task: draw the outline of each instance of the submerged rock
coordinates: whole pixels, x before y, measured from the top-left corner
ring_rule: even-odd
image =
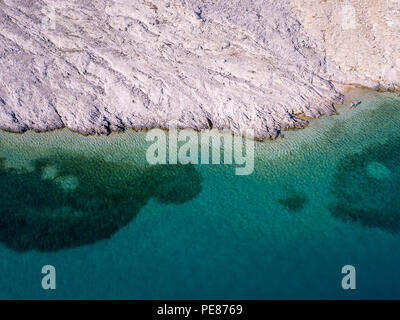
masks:
[[[40,158],[33,161],[33,170],[18,170],[6,167],[4,159],[0,158],[0,202],[8,205],[0,207],[0,241],[9,248],[19,251],[37,250],[42,251],[53,251],[90,244],[109,238],[135,218],[151,198],[156,199],[159,203],[180,205],[191,200],[200,194],[202,178],[193,165],[174,165],[139,168],[129,163],[121,163],[107,162],[100,158],[93,158],[75,154],[60,154],[53,157]]]
[[[300,212],[304,207],[308,200],[306,196],[303,194],[293,192],[295,193],[288,194],[286,198],[280,199],[278,201],[282,206],[286,207],[289,211],[294,212]]]
[[[341,160],[334,177],[334,181],[332,187],[332,192],[337,200],[331,204],[330,209],[332,215],[347,222],[357,222],[366,227],[379,228],[387,232],[400,233],[400,204],[398,199],[398,195],[400,190],[400,172],[398,168],[398,160],[400,157],[400,144],[398,139],[392,139],[381,145],[371,147],[359,153],[348,155]]]

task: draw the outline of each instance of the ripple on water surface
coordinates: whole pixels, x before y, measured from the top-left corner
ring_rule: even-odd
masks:
[[[233,166],[147,166],[145,159],[146,144],[144,134],[129,132],[103,137],[85,137],[65,131],[42,134],[0,135],[0,241],[8,247],[0,249],[0,272],[7,273],[13,280],[5,294],[29,282],[20,275],[31,270],[34,263],[53,261],[61,266],[69,265],[63,274],[69,294],[75,297],[168,298],[300,298],[347,297],[339,285],[340,267],[353,262],[360,271],[362,289],[354,293],[368,298],[400,296],[398,266],[400,259],[392,253],[400,251],[398,198],[400,182],[400,102],[391,95],[368,93],[358,109],[339,108],[339,115],[317,119],[307,129],[283,133],[286,137],[273,142],[256,143],[255,174],[245,177],[235,176]],[[75,276],[83,273],[92,285],[82,289],[82,281]],[[29,297],[42,297],[34,284]],[[385,271],[386,277],[376,277],[375,267]],[[115,285],[116,291],[110,290],[110,281]],[[17,261],[15,272],[10,261]],[[62,291],[57,290],[59,297],[64,297]]]

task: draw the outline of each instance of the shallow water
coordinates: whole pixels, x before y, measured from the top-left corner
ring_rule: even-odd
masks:
[[[304,130],[286,132],[283,138],[273,142],[256,143],[255,173],[249,176],[236,176],[234,166],[202,165],[148,166],[145,161],[146,143],[144,132],[127,132],[106,137],[85,137],[63,130],[44,134],[28,133],[21,135],[0,133],[0,298],[82,298],[195,299],[332,298],[400,298],[400,206],[398,199],[400,188],[400,100],[393,95],[363,92],[363,103],[358,109],[338,108],[341,114],[316,120]],[[57,268],[57,291],[41,290],[41,267],[48,264]],[[357,290],[347,292],[341,288],[342,265],[354,265],[357,271]],[[359,96],[360,92],[354,91],[348,95],[348,101]]]

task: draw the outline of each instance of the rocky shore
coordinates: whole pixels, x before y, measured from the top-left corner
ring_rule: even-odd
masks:
[[[21,132],[28,130],[42,131],[65,127],[84,134],[103,133],[130,128],[142,129],[168,126],[170,121],[176,121],[179,127],[228,129],[239,135],[243,129],[253,128],[257,139],[274,138],[283,130],[307,125],[305,118],[335,113],[334,104],[343,102],[343,96],[335,84],[364,86],[375,89],[395,90],[400,88],[400,3],[392,0],[380,1],[373,4],[366,0],[351,1],[315,0],[221,0],[217,1],[177,0],[114,0],[70,1],[64,0],[0,0],[0,129]]]

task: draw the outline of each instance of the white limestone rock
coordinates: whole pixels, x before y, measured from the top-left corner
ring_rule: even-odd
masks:
[[[0,6],[0,128],[18,132],[29,130],[48,130],[64,127],[83,133],[106,133],[128,127],[137,128],[167,127],[170,120],[176,120],[179,127],[206,128],[213,126],[240,134],[243,129],[253,128],[258,139],[275,138],[283,129],[305,126],[307,122],[295,116],[299,114],[313,117],[336,112],[333,104],[342,102],[342,96],[329,80],[342,78],[343,82],[348,81],[350,73],[338,70],[336,62],[327,58],[318,37],[308,35],[305,28],[298,20],[297,13],[288,0],[277,1],[269,0],[221,0],[217,1],[175,0],[113,0],[42,0],[33,2],[29,0],[1,0]],[[395,79],[397,74],[388,67],[384,74]],[[336,72],[338,76],[327,76]]]
[[[320,46],[320,50],[326,53],[327,59],[334,62],[324,78],[344,84],[353,84],[375,89],[392,90],[400,90],[400,0],[381,0],[377,1],[363,0],[347,0],[343,1],[323,0],[293,0],[292,5],[295,9],[296,15],[301,22],[307,32]]]

